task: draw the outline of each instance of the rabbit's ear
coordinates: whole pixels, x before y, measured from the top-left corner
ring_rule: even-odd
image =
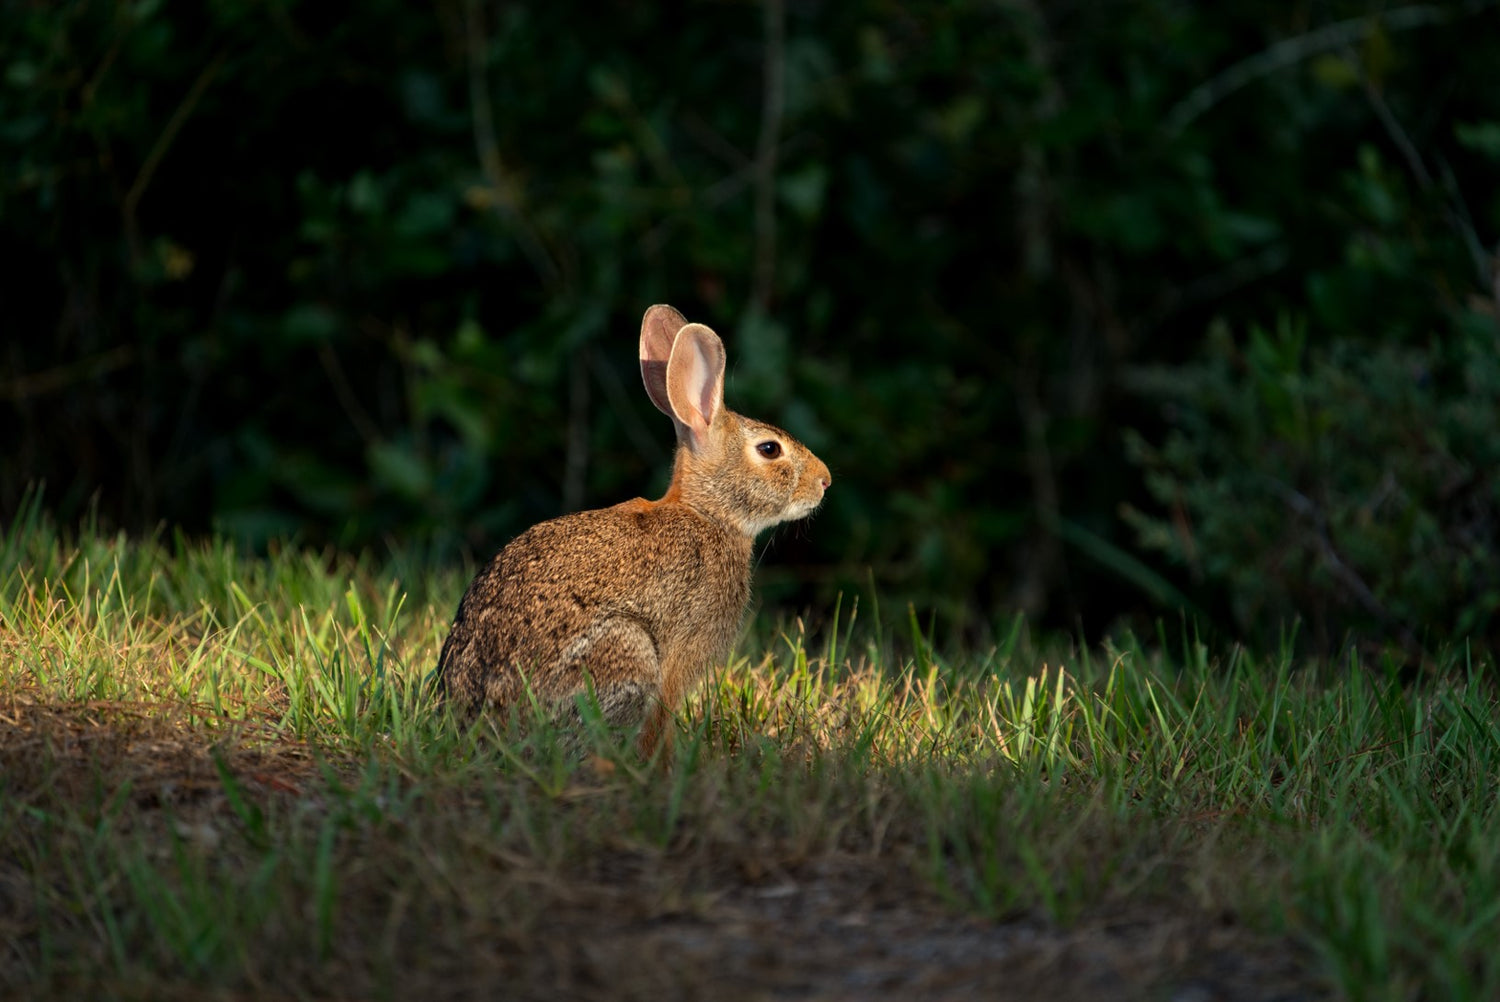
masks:
[[[674,419],[679,428],[679,438],[695,452],[701,451],[707,443],[709,432],[722,407],[723,384],[725,368],[725,351],[719,338],[709,327],[693,322],[681,328],[674,343],[666,373],[666,384]]]
[[[647,392],[655,406],[664,413],[673,416],[666,380],[667,366],[677,334],[687,323],[684,317],[672,307],[665,305],[654,305],[647,310],[642,321],[640,339],[640,362],[642,378]]]

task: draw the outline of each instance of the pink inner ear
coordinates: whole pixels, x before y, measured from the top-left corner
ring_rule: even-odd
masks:
[[[667,371],[667,386],[674,416],[690,431],[694,448],[701,448],[705,443],[707,434],[721,406],[724,360],[722,344],[710,329],[700,324],[688,324],[679,332]]]
[[[694,385],[698,396],[698,409],[703,416],[706,423],[711,423],[717,409],[715,399],[712,359],[705,353],[706,346],[695,342],[691,356],[693,360],[692,372]]]
[[[707,361],[695,345],[691,345],[674,356],[671,373],[674,378],[672,387],[675,391],[674,410],[677,417],[692,430],[696,438],[701,438],[712,421],[712,404],[711,385]]]
[[[642,380],[649,397],[658,409],[671,416],[672,412],[666,385],[666,371],[677,333],[687,324],[679,312],[669,306],[657,305],[647,310],[642,321],[639,350]]]
[[[652,402],[665,413],[671,415],[670,403],[666,390],[666,379],[667,361],[648,360],[643,358],[640,364],[643,383]]]
[[[665,362],[669,359],[677,334],[687,323],[684,317],[670,306],[657,305],[650,308],[643,317],[641,335],[641,359]]]

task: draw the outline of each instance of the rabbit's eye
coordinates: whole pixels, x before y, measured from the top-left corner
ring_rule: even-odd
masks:
[[[782,448],[779,442],[773,441],[767,441],[761,443],[756,446],[758,452],[766,459],[777,459],[782,453]]]

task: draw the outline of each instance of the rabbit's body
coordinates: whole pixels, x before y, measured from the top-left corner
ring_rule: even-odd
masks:
[[[659,306],[647,311],[641,334],[642,375],[652,400],[675,420],[679,441],[671,487],[660,501],[637,499],[608,508],[571,514],[536,525],[512,541],[471,583],[461,602],[439,659],[439,679],[449,698],[466,706],[507,708],[522,703],[528,687],[541,703],[561,707],[590,686],[607,721],[628,725],[645,722],[641,746],[648,752],[666,735],[667,716],[711,663],[728,653],[748,603],[754,538],[764,528],[814,511],[831,481],[825,465],[782,430],[737,415],[722,406],[723,350],[718,338],[704,326],[686,324],[675,310]]]
[[[512,706],[523,698],[526,683],[544,700],[556,701],[580,690],[586,667],[605,718],[625,725],[642,720],[651,696],[675,703],[704,666],[724,655],[733,640],[749,595],[751,539],[679,505],[629,501],[613,508],[582,512],[541,523],[515,539],[474,580],[459,607],[442,659],[449,693],[472,705]],[[683,583],[696,583],[694,603],[681,602]],[[586,578],[575,573],[580,566],[590,570]]]

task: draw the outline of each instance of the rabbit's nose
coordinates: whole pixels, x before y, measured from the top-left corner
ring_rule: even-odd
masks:
[[[825,491],[831,487],[832,480],[830,474],[825,473],[820,479],[821,486]]]

